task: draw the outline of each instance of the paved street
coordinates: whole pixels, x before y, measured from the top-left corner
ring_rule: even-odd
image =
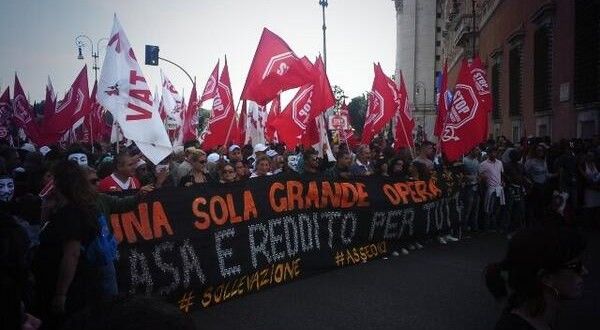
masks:
[[[489,234],[445,246],[430,242],[425,249],[406,256],[392,257],[357,266],[329,272],[239,299],[198,312],[194,316],[200,329],[492,329],[500,310],[483,285],[482,269],[488,262],[498,260],[503,256],[507,240],[500,236]],[[600,232],[589,233],[589,254],[586,261],[590,274],[586,281],[585,297],[579,301],[568,302],[560,316],[561,320],[558,329],[597,329],[600,322],[600,278]]]

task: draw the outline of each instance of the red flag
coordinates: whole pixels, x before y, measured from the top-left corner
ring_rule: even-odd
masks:
[[[263,106],[275,97],[279,93],[283,91],[311,83],[313,79],[312,70],[305,61],[302,61],[281,38],[269,30],[264,28],[248,74],[246,82],[240,98],[247,100],[252,100]]]
[[[204,101],[215,98],[217,95],[217,87],[219,79],[218,80],[219,61],[218,61],[209,78],[206,84],[202,95],[198,103],[200,106]]]
[[[218,91],[217,95],[214,99],[212,112],[206,129],[204,133],[202,147],[206,150],[214,148],[220,145],[226,145],[232,136],[231,133],[235,116],[235,111],[231,89],[227,63],[225,59],[225,64],[221,74],[217,89]]]
[[[434,131],[434,135],[438,137],[441,135],[447,115],[448,111],[448,100],[447,96],[448,86],[447,87],[448,74],[447,61],[446,61],[443,69],[437,103],[437,116]]]
[[[290,150],[296,147],[301,141],[303,135],[306,130],[310,114],[312,102],[312,97],[314,89],[314,85],[310,84],[311,85],[305,85],[300,88],[294,97],[283,111],[277,118],[274,125],[277,127],[277,132],[279,141],[285,143]]]
[[[488,132],[488,113],[491,109],[492,105],[492,98],[490,92],[490,87],[487,80],[485,71],[479,58],[475,58],[470,65],[465,58],[462,64],[455,90],[453,100],[448,112],[447,118],[441,136],[441,143],[443,151],[449,161],[455,161],[468,152],[474,147],[486,139]]]
[[[280,95],[278,94],[272,101],[269,113],[266,120],[265,131],[265,136],[267,140],[271,142],[275,140],[275,133],[277,129],[275,125],[275,121],[277,117],[281,112]]]
[[[84,122],[84,126],[85,134],[89,134],[90,140],[93,140],[89,142],[103,141],[107,141],[110,139],[111,127],[104,119],[104,115],[105,111],[98,102],[96,98],[97,90],[97,82],[95,82],[92,91],[90,98],[90,112],[85,118]]]
[[[316,60],[314,65],[315,75],[315,86],[312,99],[307,126],[303,141],[305,145],[310,146],[319,143],[322,134],[319,131],[316,120],[318,116],[322,114],[328,109],[335,106],[335,98],[326,73],[324,64],[320,56]]]
[[[402,73],[400,73],[400,86],[395,95],[395,99],[398,105],[398,109],[396,113],[396,118],[395,139],[394,146],[396,150],[398,150],[403,147],[412,147],[414,144],[412,134],[415,124],[410,112],[408,96]],[[391,85],[395,86],[395,83],[390,79]]]
[[[395,87],[390,88],[388,84],[388,79],[383,72],[379,64],[374,65],[374,69],[375,75],[372,87],[372,90],[368,98],[368,105],[361,143],[368,144],[376,134],[380,132],[390,119],[392,119],[396,111],[397,106],[393,95]]]
[[[13,108],[13,116],[16,126],[23,129],[28,138],[35,144],[39,145],[41,141],[40,138],[40,134],[38,126],[35,120],[35,115],[31,106],[25,96],[25,94],[16,74],[15,77]]]
[[[195,140],[197,140],[198,110],[198,104],[197,96],[196,85],[194,82],[192,89],[189,100],[188,106],[183,115],[183,141],[185,142]]]
[[[56,143],[64,133],[72,128],[74,124],[82,120],[90,112],[88,83],[87,74],[87,66],[84,66],[73,83],[65,96],[57,105],[54,113],[49,119],[44,121],[43,129],[44,135],[44,143],[49,144]]]
[[[10,140],[10,136],[12,123],[12,110],[10,102],[10,94],[9,87],[7,87],[0,98],[0,139],[6,139]]]
[[[44,114],[44,121],[46,121],[54,114],[56,106],[56,95],[54,91],[52,83],[49,76],[48,77],[48,83],[47,81],[45,100],[43,112]]]
[[[244,99],[242,102],[242,107],[239,118],[237,120],[234,124],[234,128],[238,128],[233,132],[231,140],[236,144],[240,145],[244,145],[246,140],[246,125],[247,117],[246,102]]]

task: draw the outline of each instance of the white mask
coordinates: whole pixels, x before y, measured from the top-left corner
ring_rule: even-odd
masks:
[[[88,164],[88,159],[86,154],[82,153],[74,153],[67,156],[68,160],[77,162],[80,166],[87,166]]]
[[[6,202],[11,201],[14,195],[14,182],[12,178],[6,178],[6,177],[0,179],[0,200]]]

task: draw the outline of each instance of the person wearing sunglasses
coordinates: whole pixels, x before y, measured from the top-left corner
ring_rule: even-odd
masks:
[[[189,150],[192,148],[188,148],[189,156],[189,160],[192,165],[192,168],[189,174],[184,176],[180,181],[179,186],[184,187],[188,187],[193,185],[202,183],[211,182],[212,180],[206,168],[207,162],[207,156],[205,152],[199,149],[193,148],[193,150]]]
[[[523,229],[515,234],[509,242],[508,250],[503,261],[489,265],[485,271],[486,286],[493,296],[500,301],[506,298],[506,306],[502,315],[496,325],[496,330],[513,329],[551,329],[555,327],[561,304],[565,301],[582,297],[584,278],[588,273],[582,261],[586,247],[586,241],[580,233],[563,227],[553,226],[544,227]]]

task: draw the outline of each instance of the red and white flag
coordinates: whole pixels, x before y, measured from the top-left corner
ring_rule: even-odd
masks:
[[[326,128],[323,116],[321,115],[329,109],[335,106],[336,101],[326,73],[324,64],[320,55],[316,60],[314,66],[314,74],[315,78],[310,110],[308,116],[307,125],[303,140],[304,145],[309,146],[318,145],[317,151],[321,150],[323,145],[328,143],[328,141],[323,141],[323,131],[326,137]]]
[[[270,109],[266,121],[265,132],[265,136],[268,141],[272,142],[277,140],[277,128],[275,124],[276,117],[281,113],[281,106],[280,95],[278,94],[271,102]]]
[[[103,107],[110,111],[118,123],[126,138],[134,141],[142,153],[151,161],[156,164],[169,155],[172,151],[172,147],[157,109],[153,103],[151,92],[124,31],[115,15],[112,31],[110,35],[99,83],[98,94],[98,100]]]
[[[405,84],[402,73],[400,71],[400,81],[399,88],[394,93],[394,99],[398,108],[395,117],[396,126],[394,132],[395,141],[394,142],[394,148],[397,150],[404,147],[412,148],[414,146],[413,135],[412,135],[415,123],[410,110],[407,90]],[[391,79],[387,82],[390,88],[396,87],[396,85]]]
[[[44,120],[42,128],[44,135],[44,144],[48,145],[58,142],[63,135],[74,127],[82,124],[85,116],[89,114],[90,108],[87,72],[87,66],[84,66],[72,84],[70,89],[61,101],[57,102],[55,110],[48,120]]]
[[[190,95],[188,105],[183,114],[183,141],[186,142],[198,139],[197,129],[198,123],[198,101],[197,96],[196,85],[194,82]]]
[[[306,131],[309,119],[312,103],[314,88],[314,84],[309,84],[301,87],[293,98],[280,115],[276,118],[274,126],[276,125],[279,141],[285,143],[288,149],[292,149],[301,144],[304,133]]]
[[[12,108],[10,102],[10,93],[8,86],[0,97],[0,139],[5,140],[11,140],[12,118]]]
[[[447,118],[441,136],[441,143],[442,149],[448,160],[452,162],[457,160],[487,138],[488,130],[488,114],[491,110],[492,106],[492,98],[489,85],[486,77],[486,73],[479,58],[474,58],[470,64],[467,59],[464,59],[461,68],[455,89],[453,100],[448,112]]]
[[[214,99],[217,95],[218,90],[217,89],[219,79],[218,78],[219,65],[219,61],[218,61],[211,74],[208,79],[203,92],[198,103],[201,106],[203,102],[210,99]]]
[[[206,150],[212,149],[222,145],[227,145],[233,136],[231,133],[235,128],[233,127],[235,116],[235,111],[228,70],[226,59],[217,88],[218,92],[216,97],[214,98],[212,111],[206,129],[203,133],[202,140],[202,148]]]
[[[233,143],[241,146],[246,143],[246,124],[247,118],[246,101],[242,99],[242,106],[241,111],[239,116],[234,124],[235,129],[232,135],[232,139]]]
[[[97,101],[96,97],[97,93],[97,82],[95,82],[90,97],[90,112],[85,118],[84,125],[85,131],[87,131],[91,140],[90,142],[103,141],[108,141],[110,138],[111,129],[111,125],[107,123],[105,119],[104,120],[105,111],[100,105]]]
[[[374,64],[374,71],[375,75],[371,91],[368,97],[368,105],[366,117],[363,130],[361,143],[366,144],[370,143],[374,136],[380,132],[384,127],[393,117],[396,112],[397,106],[393,95],[395,88],[391,88],[388,84],[388,78],[383,72],[379,64]]]
[[[264,106],[278,94],[283,91],[302,86],[311,83],[313,79],[313,70],[304,63],[291,49],[285,41],[268,29],[264,28],[247,77],[245,85],[240,98],[254,101],[260,105]]]
[[[245,128],[246,126],[245,142],[250,144],[255,145],[259,143],[266,143],[264,129],[265,131],[265,127],[267,114],[265,106],[260,105],[254,101],[248,100],[246,103],[246,115]],[[278,126],[278,133],[282,128]]]
[[[44,115],[44,121],[46,121],[54,114],[56,106],[56,95],[49,75],[48,77],[48,82],[47,80],[45,99],[44,107],[43,111]]]
[[[16,127],[21,128],[29,139],[35,144],[39,146],[42,143],[39,129],[35,119],[35,114],[31,106],[26,98],[25,94],[16,74],[15,75],[13,109],[13,119]]]

